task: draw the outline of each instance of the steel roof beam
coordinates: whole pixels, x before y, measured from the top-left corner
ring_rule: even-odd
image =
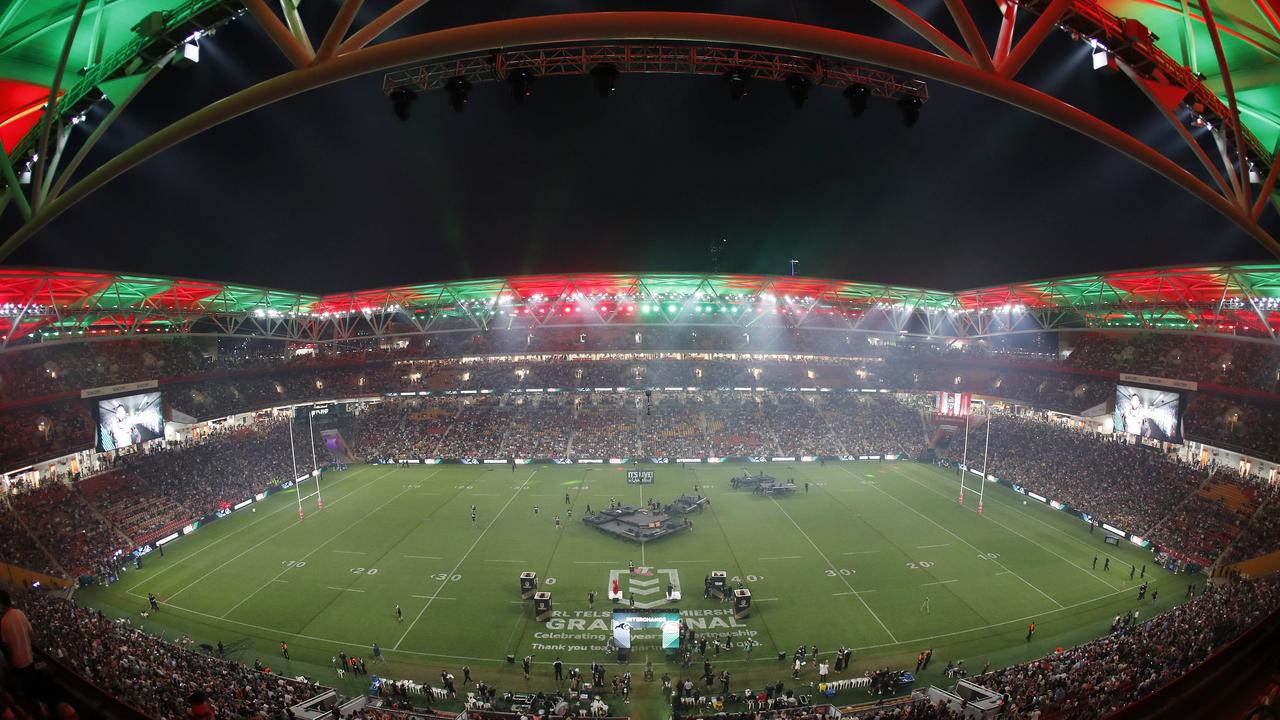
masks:
[[[1156,171],[1235,222],[1272,253],[1280,257],[1280,244],[1253,220],[1250,214],[1176,163],[1135,138],[1100,119],[1040,91],[995,74],[906,45],[831,29],[757,18],[689,13],[638,12],[566,14],[516,19],[446,29],[392,41],[339,55],[331,60],[268,79],[183,118],[114,157],[44,207],[0,247],[0,260],[72,204],[138,163],[183,140],[237,116],[279,100],[347,78],[418,60],[467,54],[502,45],[534,45],[554,43],[569,38],[589,41],[634,38],[742,43],[878,64],[952,83],[1033,112],[1102,142]]]

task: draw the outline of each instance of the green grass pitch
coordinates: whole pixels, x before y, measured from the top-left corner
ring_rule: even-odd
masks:
[[[711,660],[732,673],[734,690],[790,678],[790,664],[777,662],[777,652],[816,643],[824,657],[843,644],[856,649],[849,677],[884,665],[913,668],[917,652],[932,646],[935,660],[919,682],[941,684],[946,661],[963,658],[970,672],[1014,663],[1105,634],[1115,614],[1138,610],[1142,619],[1182,601],[1187,582],[1155,567],[1148,552],[1131,545],[1107,546],[1081,522],[994,484],[987,487],[984,514],[977,515],[975,487],[959,505],[957,476],[934,466],[904,462],[658,466],[655,485],[626,485],[625,466],[364,466],[323,476],[324,511],[305,501],[306,518],[299,521],[293,492],[278,493],[168,546],[163,558],[153,553],[112,587],[81,590],[77,600],[172,639],[185,634],[198,643],[225,642],[246,665],[259,658],[278,672],[314,677],[351,693],[367,688],[367,678],[338,680],[329,659],[341,650],[372,662],[371,644],[380,642],[386,661],[370,667],[371,674],[435,682],[441,670],[470,665],[473,676],[507,690],[551,688],[550,662],[561,656],[570,668],[604,660],[610,571],[635,565],[676,572],[685,597],[677,606],[710,636],[735,633],[735,648]],[[613,498],[635,505],[652,496],[666,503],[697,484],[713,501],[690,531],[643,547],[613,538],[581,523],[587,506],[602,508]],[[754,591],[751,616],[734,624],[728,606],[702,598],[700,580],[712,570],[724,570]],[[811,483],[809,491],[773,500],[730,489],[728,479],[745,468]],[[535,622],[529,601],[519,601],[518,574],[532,569],[552,594],[558,616],[549,623]],[[631,667],[638,681],[644,657],[675,678],[700,672],[700,661],[685,672],[647,637],[637,638]],[[628,712],[637,717],[666,717],[658,683],[637,683]],[[1138,603],[1129,565],[1144,563],[1160,601]],[[505,656],[536,655],[536,673],[528,683]],[[142,619],[148,591],[163,599],[162,611]],[[750,660],[737,643],[748,634],[759,643]],[[867,695],[855,690],[836,697],[838,703],[863,702]],[[594,614],[587,611],[587,590],[597,591]],[[291,661],[278,653],[280,640],[290,644]],[[808,666],[800,682],[814,682],[815,668]],[[1038,631],[1029,643],[1024,636],[1031,620]],[[404,609],[401,623],[392,614],[396,603]]]

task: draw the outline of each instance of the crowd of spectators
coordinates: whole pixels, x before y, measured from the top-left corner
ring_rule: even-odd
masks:
[[[894,398],[878,394],[839,399],[825,406],[823,411],[837,439],[849,454],[855,456],[895,453],[914,458],[921,454],[926,441],[919,411]]]
[[[355,440],[356,456],[366,460],[433,458],[452,459],[667,457],[727,457],[871,454],[900,454],[915,457],[923,451],[925,439],[919,408],[884,394],[807,396],[794,393],[659,391],[611,394],[549,395],[499,394],[470,397],[453,396],[388,400],[362,410]]]
[[[1025,663],[978,676],[974,682],[1010,696],[1007,712],[1010,717],[1096,718],[1106,716],[1181,676],[1208,658],[1213,652],[1280,607],[1280,576],[1258,581],[1231,581],[1210,588],[1193,600],[1143,622],[1117,624],[1117,629],[1105,637]]]
[[[1072,367],[1160,376],[1274,392],[1280,389],[1280,350],[1270,344],[1240,342],[1225,338],[1206,337],[1152,333],[1132,334],[1087,333],[1077,337],[1065,364]]]
[[[114,467],[131,473],[155,496],[168,498],[196,518],[229,506],[262,491],[269,486],[295,478],[293,459],[295,452],[298,458],[298,473],[306,471],[311,463],[311,453],[307,444],[308,432],[306,427],[296,428],[292,452],[288,420],[281,419],[219,431],[197,441],[159,446],[116,458]],[[317,437],[314,450],[318,458],[328,459],[328,451]]]
[[[47,483],[37,491],[13,495],[9,500],[16,512],[21,513],[33,536],[53,553],[65,572],[73,576],[87,573],[92,570],[105,558],[110,558],[117,550],[133,550],[132,546],[89,507],[82,496],[65,483],[56,481]]]
[[[1224,565],[1246,560],[1280,550],[1280,489],[1275,484],[1259,488],[1259,508],[1253,515],[1249,522],[1233,542],[1221,559]]]
[[[410,390],[502,392],[553,387],[568,393],[582,388],[689,389],[705,392],[747,387],[775,390],[824,387],[836,391],[852,388],[928,391],[944,389],[1003,397],[1044,409],[1078,413],[1106,402],[1114,395],[1114,379],[1087,375],[1093,371],[1131,371],[1276,391],[1280,353],[1264,345],[1188,336],[1080,334],[1071,353],[1034,355],[1035,362],[973,342],[958,350],[922,345],[896,345],[838,336],[819,341],[804,334],[780,336],[760,334],[727,342],[692,340],[676,329],[647,329],[641,332],[615,328],[587,333],[546,328],[532,334],[418,338],[395,348],[312,348],[304,354],[276,342],[177,338],[66,344],[8,354],[0,378],[0,467],[13,467],[92,446],[94,427],[87,404],[67,394],[79,388],[143,379],[159,379],[169,409],[199,421],[290,402],[369,396]],[[1189,438],[1280,459],[1280,406],[1262,401],[1244,401],[1203,390],[1192,396],[1185,422]],[[792,352],[812,346],[812,352],[837,354],[845,358],[788,356],[728,358],[706,352]],[[744,450],[756,441],[730,433],[722,439],[726,448]],[[520,351],[520,356],[448,357]]]
[[[1231,398],[1198,392],[1190,397],[1183,419],[1185,433],[1188,438],[1228,449],[1238,449],[1272,461],[1280,461],[1280,404]]]
[[[33,539],[17,514],[12,508],[8,499],[0,498],[0,555],[5,561],[34,571],[52,575],[60,575],[61,571],[56,562]]]
[[[641,419],[640,411],[633,400],[624,395],[604,396],[595,404],[590,397],[580,398],[574,418],[573,431],[569,452],[571,456],[591,458],[629,457],[638,455],[639,440],[638,425]]]
[[[1173,553],[1183,560],[1206,566],[1210,565],[1239,534],[1242,528],[1257,511],[1261,498],[1261,488],[1254,482],[1232,476],[1229,472],[1219,472],[1196,492],[1188,496],[1155,531],[1159,538],[1175,538]]]
[[[1010,415],[992,415],[988,461],[989,472],[1000,478],[1071,506],[1128,531],[1145,537],[1207,478],[1201,468],[1172,460],[1157,449],[1134,443],[1125,435],[1104,435],[1072,428],[1060,423]],[[950,461],[961,462],[963,450],[961,438],[954,438],[945,451]],[[985,429],[975,425],[971,432],[987,433]]]
[[[202,695],[213,708],[209,717],[240,718],[285,717],[286,708],[325,692],[326,688],[192,651],[132,628],[128,621],[110,619],[96,611],[76,607],[71,601],[57,596],[29,592],[18,596],[16,604],[27,614],[36,632],[37,643],[62,665],[155,720],[187,720],[200,715],[187,709]]]
[[[460,411],[452,421],[446,433],[441,437],[434,454],[439,457],[474,459],[501,458],[504,446],[504,438],[509,428],[509,415],[512,411],[504,408],[499,399],[491,396],[486,396],[465,401]]]
[[[358,430],[355,435],[353,450],[357,456],[367,461],[432,457],[441,437],[448,431],[457,412],[456,403],[435,403],[424,400],[393,400],[377,404],[365,409],[359,416]]]
[[[35,407],[14,408],[0,412],[0,468],[13,468],[87,448],[93,445],[95,426],[84,403],[78,400],[63,400]]]

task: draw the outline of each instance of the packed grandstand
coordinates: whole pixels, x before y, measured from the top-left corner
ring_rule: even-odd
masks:
[[[1183,674],[1280,607],[1275,580],[1240,580],[1234,565],[1280,549],[1275,464],[1280,458],[1280,352],[1274,344],[1198,335],[1093,331],[946,342],[896,335],[790,331],[763,342],[740,327],[613,326],[451,333],[319,343],[260,338],[114,337],[30,344],[4,354],[0,366],[0,466],[5,472],[0,517],[0,553],[9,567],[88,583],[112,577],[134,552],[307,472],[307,463],[588,462],[895,458],[972,468],[982,434],[989,476],[1123,532],[1190,569],[1220,577],[1203,595],[1145,623],[1117,622],[1110,635],[1040,660],[990,672],[976,680],[998,693],[1011,717],[1096,717],[1131,703]],[[146,635],[59,597],[24,591],[14,601],[29,615],[51,660],[152,717],[172,717],[198,689],[228,717],[277,717],[311,698],[335,696],[322,684],[270,674]],[[1151,442],[1100,430],[1122,373],[1197,383],[1183,414],[1184,445]],[[157,388],[165,397],[166,437],[103,453],[87,389],[134,384]],[[343,410],[328,422],[340,444],[289,432],[293,406],[334,403]],[[916,702],[851,710],[871,717],[938,718],[955,716],[942,705]],[[788,708],[782,690],[752,703],[753,717],[819,717],[821,712]],[[937,397],[943,391],[981,399],[981,410],[962,418],[940,413]],[[364,709],[357,717],[392,717],[415,704],[392,692],[380,710]]]

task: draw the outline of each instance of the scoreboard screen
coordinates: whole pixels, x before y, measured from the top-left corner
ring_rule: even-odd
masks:
[[[627,472],[627,480],[628,484],[654,484],[654,471],[650,470],[631,470]]]

